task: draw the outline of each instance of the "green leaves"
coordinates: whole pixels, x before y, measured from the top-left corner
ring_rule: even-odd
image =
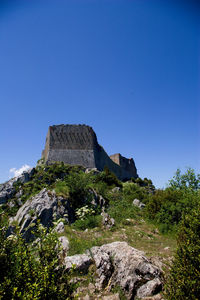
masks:
[[[0,246],[1,250],[0,255],[0,275],[1,279],[0,286],[0,299],[33,299],[37,300],[62,299],[67,299],[73,291],[73,286],[68,283],[69,277],[64,271],[63,267],[59,266],[59,255],[60,249],[59,242],[55,233],[51,232],[48,233],[46,229],[40,225],[38,227],[37,236],[38,238],[34,245],[30,244],[30,245],[25,242],[19,233],[17,233],[11,237],[6,238],[6,227],[1,222],[0,239]]]
[[[177,169],[177,170],[174,177],[169,182],[169,187],[175,190],[180,189],[180,190],[189,189],[192,191],[196,191],[200,189],[200,174],[195,174],[194,169],[190,168],[188,168],[186,172],[183,174],[181,174],[181,170],[179,169]]]
[[[200,278],[200,238],[199,240],[200,232],[200,203],[196,208],[191,211],[190,214],[186,215],[180,225],[177,242],[178,244],[174,262],[171,269],[170,275],[167,282],[166,289],[166,298],[170,300],[198,300],[200,293],[200,284],[199,286]]]

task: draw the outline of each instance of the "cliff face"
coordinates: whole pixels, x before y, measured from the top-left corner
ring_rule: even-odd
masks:
[[[57,161],[62,161],[67,164],[76,165],[81,165],[88,168],[96,168],[101,171],[102,171],[106,165],[119,179],[123,180],[138,177],[136,168],[133,159],[127,159],[119,154],[116,154],[109,157],[102,147],[98,143],[96,135],[92,128],[88,126],[84,125],[55,125],[49,127],[47,135],[46,140],[45,148],[42,153],[42,156],[47,164]]]

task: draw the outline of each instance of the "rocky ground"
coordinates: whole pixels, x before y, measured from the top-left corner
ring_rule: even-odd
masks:
[[[19,205],[16,214],[10,218],[10,226],[7,235],[12,234],[17,222],[20,227],[20,231],[24,238],[30,243],[34,238],[34,234],[31,233],[39,220],[44,227],[54,227],[54,231],[58,233],[60,241],[63,247],[61,255],[61,260],[67,271],[73,270],[73,281],[78,283],[78,287],[74,293],[74,297],[81,299],[146,299],[162,300],[163,275],[172,259],[173,253],[176,246],[175,240],[171,237],[162,235],[155,225],[147,223],[142,217],[140,211],[144,205],[137,199],[133,199],[133,204],[138,206],[138,214],[133,218],[125,218],[122,223],[118,224],[105,212],[104,201],[103,197],[97,193],[94,189],[89,190],[93,205],[101,207],[101,224],[94,228],[87,228],[83,230],[78,230],[73,224],[74,215],[69,200],[62,196],[58,196],[54,190],[44,188],[35,195],[31,197],[24,203],[20,203],[21,197],[24,191],[19,187],[33,178],[34,168],[16,178],[0,186],[0,200],[3,205],[11,205],[12,201],[8,201],[14,197],[13,203]],[[120,188],[116,187],[110,192],[118,193]]]

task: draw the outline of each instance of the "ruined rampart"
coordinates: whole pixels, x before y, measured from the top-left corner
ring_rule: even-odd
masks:
[[[116,154],[110,157],[107,154],[104,150],[98,143],[96,135],[92,128],[88,126],[84,125],[55,125],[49,127],[47,135],[46,140],[45,148],[42,153],[42,156],[47,164],[57,161],[62,161],[67,164],[76,165],[81,165],[87,168],[96,168],[101,171],[102,171],[106,165],[118,178],[122,180],[129,179],[132,177],[137,177],[137,171],[133,159],[127,159],[119,154]]]

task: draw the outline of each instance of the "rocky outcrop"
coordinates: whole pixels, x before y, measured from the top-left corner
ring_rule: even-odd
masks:
[[[131,177],[136,178],[138,177],[137,172],[133,159],[128,159],[118,154],[109,157],[102,147],[98,143],[96,135],[92,128],[88,126],[84,125],[55,125],[49,127],[47,135],[46,140],[45,148],[42,153],[42,157],[47,164],[57,161],[61,161],[67,164],[76,165],[80,165],[86,168],[95,169],[102,171],[106,165],[120,180],[130,179]]]
[[[31,180],[32,177],[35,171],[35,168],[30,168],[29,170],[25,171],[20,175],[11,179],[0,186],[0,204],[8,203],[7,202],[8,200],[14,196],[16,192],[16,187],[14,186],[18,183],[19,183],[23,184]]]
[[[136,249],[130,246],[125,242],[112,242],[114,243],[106,244],[100,247],[94,247],[92,248],[84,254],[65,257],[65,264],[68,271],[74,264],[77,270],[86,273],[93,262],[96,267],[97,278],[95,286],[100,290],[105,288],[108,292],[113,286],[120,286],[127,296],[127,299],[141,298],[157,294],[162,289],[161,274],[161,270],[150,262],[150,260],[145,256],[143,252]]]
[[[24,205],[21,206],[16,215],[12,220],[18,222],[21,229],[20,231],[27,241],[33,237],[31,233],[35,224],[36,224],[39,219],[42,226],[48,227],[53,225],[53,222],[61,218],[65,218],[67,222],[73,215],[68,200],[61,197],[58,197],[54,191],[48,191],[47,189],[43,189],[35,196],[26,201]]]

